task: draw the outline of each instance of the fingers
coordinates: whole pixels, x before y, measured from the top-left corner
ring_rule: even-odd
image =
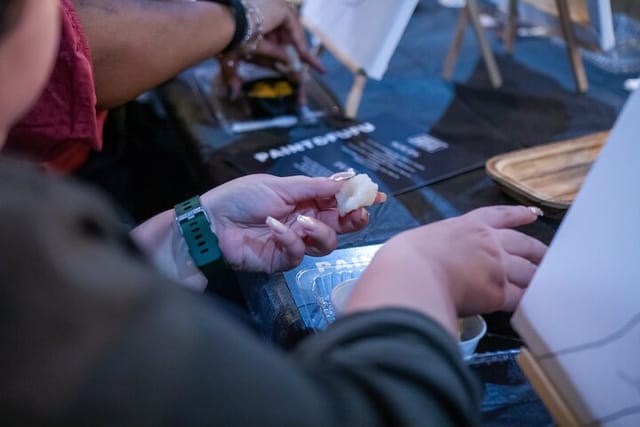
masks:
[[[506,256],[503,260],[507,278],[507,284],[505,290],[505,300],[503,310],[508,311],[514,311],[526,289],[529,285],[548,247],[538,240],[517,231],[509,229],[496,230],[496,235],[506,253]]]
[[[525,289],[529,284],[537,269],[537,265],[524,258],[508,254],[504,260],[504,265],[508,281],[517,287]]]
[[[368,210],[364,208],[361,208],[348,213],[342,217],[338,217],[337,220],[336,232],[340,234],[353,232],[358,231],[366,227],[369,223],[369,214]]]
[[[311,200],[319,198],[329,198],[334,196],[339,191],[341,184],[335,180],[330,178],[326,178],[299,176],[292,176],[290,177],[276,178],[271,186],[275,189],[284,200],[291,204],[295,204],[307,200]]]
[[[524,294],[525,290],[513,284],[508,283],[505,289],[505,299],[503,307],[501,309],[502,311],[511,312],[515,311],[521,299]]]
[[[305,34],[298,18],[294,14],[290,14],[287,21],[289,29],[288,34],[291,40],[291,44],[293,45],[302,61],[309,65],[317,71],[324,72],[324,68],[318,58],[308,52]]]
[[[232,101],[237,100],[241,93],[242,87],[242,80],[236,75],[232,77],[227,81],[228,91],[228,99]]]
[[[319,209],[324,210],[328,210],[333,209],[337,207],[337,201],[335,197],[328,197],[330,198],[318,199],[315,201]],[[373,202],[373,205],[381,204],[386,202],[388,197],[386,193],[382,192],[377,192]],[[331,215],[337,215],[337,212],[331,212]]]
[[[332,228],[318,220],[304,215],[298,215],[296,221],[301,227],[304,234],[304,242],[306,245],[306,253],[313,256],[320,256],[325,255],[333,251],[337,245],[337,238],[336,233]]]
[[[323,74],[326,70],[320,61],[318,57],[312,54],[307,50],[298,51],[301,61],[311,66],[315,70]]]
[[[318,216],[320,220],[328,225],[339,234],[352,233],[360,230],[366,227],[369,223],[369,211],[365,208],[360,208],[348,213],[343,216],[339,216],[336,207],[336,202],[335,198],[325,200],[317,204],[320,208],[325,210],[319,212]],[[387,201],[387,194],[382,192],[377,192],[373,204],[381,204]]]
[[[505,251],[509,253],[523,258],[536,265],[539,265],[547,250],[547,246],[538,240],[518,231],[509,229],[496,230],[496,235]]]
[[[505,305],[503,309],[507,311],[512,311],[515,309],[526,289],[530,283],[547,249],[546,245],[536,239],[514,230],[508,229],[500,229],[495,231],[496,235],[506,254],[503,261],[508,283],[505,289]]]
[[[369,221],[369,215],[367,209],[359,208],[341,217],[337,213],[335,195],[340,189],[341,183],[353,176],[354,172],[349,171],[338,173],[328,178],[314,178],[303,176],[280,177],[273,180],[268,185],[275,190],[284,201],[290,205],[297,205],[306,201],[313,201],[318,210],[316,214],[318,220],[326,225],[333,231],[341,234],[357,231],[367,226]],[[387,195],[382,192],[378,192],[375,197],[374,204],[386,203]]]
[[[341,183],[355,176],[355,172],[351,171],[343,171],[335,174],[328,178],[318,177],[294,176],[279,178],[274,183],[276,188],[280,194],[286,201],[295,203],[307,200],[318,199],[334,199],[335,194],[340,190]],[[377,192],[374,200],[374,204],[379,204],[387,201],[387,194],[382,192]]]
[[[315,70],[321,72],[326,71],[317,57],[309,52],[303,27],[297,17],[289,12],[286,18],[283,26],[265,35],[255,53],[272,57],[278,61],[293,67],[291,53],[287,51],[289,46],[293,47],[295,57],[295,62],[298,62],[298,66],[293,68],[296,72],[301,68],[300,62],[306,63]]]
[[[273,239],[280,244],[283,250],[284,263],[291,267],[299,264],[304,256],[306,248],[302,239],[295,231],[276,219],[269,216],[265,222],[272,231]]]
[[[223,80],[228,88],[228,96],[230,100],[234,100],[239,96],[241,89],[242,81],[237,73],[237,70],[239,58],[237,54],[234,53],[230,54],[219,56],[219,60],[221,68],[221,73]]]
[[[284,47],[273,41],[265,37],[260,43],[255,52],[251,54],[268,57],[273,64],[274,61],[281,62],[287,65],[289,58]]]
[[[333,251],[337,245],[337,238],[336,233],[332,228],[318,220],[304,215],[297,215],[295,226],[289,227],[273,217],[267,217],[265,222],[272,231],[273,238],[282,246],[285,258],[285,263],[292,267],[298,264],[306,253],[313,256],[320,256],[325,255]]]
[[[374,204],[381,204],[386,202],[387,200],[387,194],[383,192],[377,192],[374,200]]]
[[[538,208],[534,207],[516,206],[490,206],[473,210],[466,215],[484,223],[485,224],[495,228],[511,228],[531,223],[535,221],[538,217],[542,215],[542,211]]]

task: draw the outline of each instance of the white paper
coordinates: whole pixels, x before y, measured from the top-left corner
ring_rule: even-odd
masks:
[[[640,92],[635,92],[630,97],[596,162],[587,177],[578,196],[563,221],[544,259],[512,320],[514,327],[524,339],[533,355],[579,418],[581,424],[615,426],[640,426]]]
[[[381,79],[386,71],[390,60],[417,4],[418,0],[305,0],[302,10],[302,17],[304,25],[321,40],[326,47],[340,59],[358,68],[365,70],[368,76],[374,79]]]

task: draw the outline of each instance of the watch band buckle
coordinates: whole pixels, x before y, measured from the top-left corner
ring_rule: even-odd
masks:
[[[179,232],[183,235],[181,224],[186,221],[192,220],[195,216],[199,214],[203,214],[206,219],[207,223],[211,224],[210,219],[205,209],[201,206],[197,206],[191,210],[176,216],[175,220],[177,224]]]

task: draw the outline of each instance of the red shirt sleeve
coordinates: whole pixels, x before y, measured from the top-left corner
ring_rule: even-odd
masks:
[[[48,167],[65,172],[73,171],[83,164],[91,150],[101,150],[103,125],[106,118],[106,111],[96,111],[96,97],[91,58],[88,43],[81,26],[80,20],[70,0],[61,0],[62,31],[58,57],[50,81],[33,109],[10,131],[5,150],[9,155],[18,156],[43,163]]]

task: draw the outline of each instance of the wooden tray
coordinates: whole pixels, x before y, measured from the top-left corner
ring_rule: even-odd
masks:
[[[579,190],[586,175],[605,142],[609,132],[605,131],[569,140],[507,153],[490,158],[485,165],[487,174],[508,193],[521,202],[537,204],[546,208],[550,208],[554,211],[564,211],[570,206]]]

